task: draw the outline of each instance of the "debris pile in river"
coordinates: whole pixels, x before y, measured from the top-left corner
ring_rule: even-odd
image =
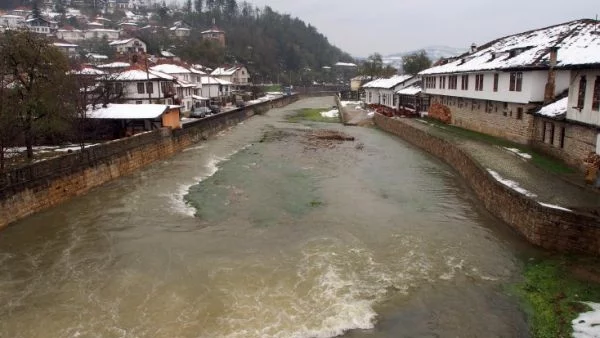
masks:
[[[307,150],[315,150],[319,148],[334,148],[338,144],[342,143],[346,141],[353,141],[356,139],[352,136],[339,131],[331,130],[317,130],[307,133],[305,144]]]

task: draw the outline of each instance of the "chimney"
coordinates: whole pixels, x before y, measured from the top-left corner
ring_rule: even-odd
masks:
[[[477,44],[475,43],[474,42],[471,46],[470,52],[473,53],[475,53],[477,50]]]
[[[557,61],[558,47],[550,47],[549,57],[549,61],[548,78],[545,88],[544,97],[544,104],[547,104],[553,101],[555,97],[556,77],[556,69]]]
[[[495,52],[491,52],[491,56],[490,61],[494,60],[496,57],[496,53]]]

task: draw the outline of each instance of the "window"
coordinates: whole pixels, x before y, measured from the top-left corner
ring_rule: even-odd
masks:
[[[148,94],[152,94],[153,92],[153,83],[151,82],[147,82],[146,85],[146,90]]]
[[[497,72],[495,75],[494,73],[494,78],[493,91],[496,92],[498,91],[499,75]]]
[[[121,94],[123,90],[123,86],[122,83],[115,83],[115,93],[117,94]]]
[[[560,136],[559,142],[560,148],[564,148],[565,134],[565,127],[561,127],[560,132]]]
[[[372,100],[372,92],[369,91],[368,94],[368,100],[371,104]]]
[[[592,101],[592,110],[596,111],[600,111],[600,76],[598,76],[595,81],[594,86]]]
[[[137,90],[138,94],[144,94],[144,83],[137,83]]]
[[[521,92],[522,90],[522,82],[523,76],[522,72],[512,72],[510,75],[510,82],[509,89],[510,91],[514,91]]]
[[[445,89],[446,87],[446,76],[441,76],[440,79],[440,89]]]
[[[457,76],[455,75],[451,76],[449,76],[449,89],[457,90]]]
[[[468,90],[469,80],[469,75],[462,75],[461,84],[461,89],[464,90]]]
[[[485,74],[477,74],[476,77],[475,90],[478,91],[483,91],[484,75]]]
[[[136,101],[136,104],[141,104],[144,102],[142,101]]]
[[[577,104],[577,108],[582,109],[584,108],[585,100],[585,95],[587,83],[587,80],[585,76],[581,76],[579,83],[578,98]]]
[[[550,128],[549,143],[552,145],[554,145],[554,125],[553,123],[549,123]]]

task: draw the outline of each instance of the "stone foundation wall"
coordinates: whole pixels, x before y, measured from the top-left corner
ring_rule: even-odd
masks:
[[[112,141],[86,149],[83,153],[79,151],[0,174],[0,229],[17,220],[65,201],[73,197],[84,194],[91,189],[109,181],[134,172],[154,162],[171,156],[187,147],[252,116],[274,108],[281,107],[297,100],[297,96],[290,96],[279,99],[216,115],[191,123],[185,124],[183,129],[175,130],[164,128],[123,139]]]
[[[536,107],[536,105],[532,105],[509,103],[494,101],[443,96],[431,96],[431,108],[439,107],[441,105],[450,110],[451,118],[451,124],[464,128],[491,135],[504,138],[519,143],[526,144],[531,140],[533,132],[533,116],[526,112]]]
[[[592,127],[559,121],[536,116],[534,119],[534,137],[531,143],[533,147],[552,156],[562,159],[567,163],[584,171],[585,168],[583,160],[588,156],[590,152],[595,152],[597,134],[600,133],[600,128],[596,128]],[[564,137],[561,135],[564,131]]]
[[[497,181],[481,166],[465,152],[450,142],[431,135],[422,130],[413,127],[399,120],[391,119],[376,113],[374,120],[376,125],[381,129],[396,135],[422,149],[438,157],[456,169],[467,182],[484,205],[492,214],[500,218],[521,234],[530,242],[546,249],[564,252],[573,252],[600,255],[600,219],[595,217],[542,206],[536,201],[516,192]]]

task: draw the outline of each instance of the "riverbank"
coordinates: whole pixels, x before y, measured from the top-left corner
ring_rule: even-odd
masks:
[[[491,147],[483,146],[448,133],[444,130],[415,119],[392,119],[376,113],[374,121],[378,127],[398,136],[440,158],[455,168],[468,183],[478,197],[490,212],[501,219],[526,238],[530,242],[543,248],[558,251],[600,255],[600,218],[589,211],[589,207],[597,206],[600,196],[571,186],[559,180],[543,179],[531,174],[527,181],[513,178],[536,171],[523,170],[524,166],[520,159],[514,154]]]
[[[58,157],[32,164],[28,166],[0,173],[0,230],[15,221],[83,194],[94,188],[112,180],[132,173],[156,161],[167,158],[191,145],[199,142],[256,114],[261,114],[272,108],[281,107],[297,100],[297,96],[287,96],[214,115],[204,119],[184,124],[183,129],[175,130],[164,128],[126,138],[99,144],[81,151],[77,151]]]

